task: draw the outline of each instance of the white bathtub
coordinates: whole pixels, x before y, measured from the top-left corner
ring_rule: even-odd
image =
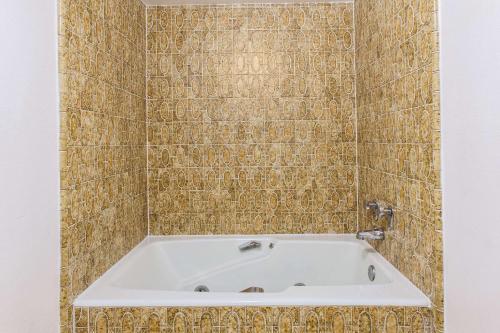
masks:
[[[148,237],[95,282],[74,301],[74,305],[83,307],[152,306],[247,306],[282,305],[326,305],[349,306],[359,305],[374,306],[431,306],[428,298],[366,242],[356,240],[354,235],[260,235],[256,236],[212,236]],[[242,252],[237,247],[250,240],[261,241],[262,247]],[[249,287],[259,287],[264,289],[264,293],[243,293],[239,291]],[[370,264],[375,267],[375,278],[372,282],[367,275]],[[194,288],[201,285],[207,286],[210,292],[195,292]],[[301,282],[306,286],[293,286]]]

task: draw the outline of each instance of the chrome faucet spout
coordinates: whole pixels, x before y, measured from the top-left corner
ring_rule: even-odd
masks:
[[[358,231],[356,235],[356,238],[360,240],[384,240],[385,238],[385,232],[383,228],[373,228],[375,229],[368,230]]]

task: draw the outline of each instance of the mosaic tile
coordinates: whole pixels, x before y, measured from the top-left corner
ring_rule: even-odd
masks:
[[[145,55],[145,8],[140,1],[60,0],[59,41],[61,133],[61,285],[61,332],[69,332],[71,328],[71,302],[79,294],[142,239],[147,235],[146,176],[146,152]],[[85,319],[85,315],[77,313],[76,322],[78,326]],[[99,329],[105,329],[105,320],[99,318]]]
[[[356,68],[357,73],[356,88],[358,138],[359,208],[368,200],[378,199],[395,208],[396,226],[383,243],[373,242],[373,246],[380,252],[432,300],[434,314],[433,329],[438,332],[443,331],[442,315],[443,303],[440,171],[440,132],[438,46],[437,5],[435,0],[407,0],[403,1],[355,0]],[[363,209],[359,209],[358,214],[360,229],[369,228],[379,223]],[[416,331],[421,331],[421,319],[417,318],[409,325]]]
[[[147,64],[149,217],[151,234],[297,233],[351,232],[356,229],[356,170],[354,84],[353,3],[341,4],[247,5],[148,7]]]
[[[215,332],[234,333],[244,332],[265,333],[277,332],[281,333],[294,332],[317,333],[329,332],[334,333],[383,333],[404,332],[421,333],[430,332],[432,315],[430,309],[393,307],[237,307],[206,307],[184,308],[154,308],[102,308],[76,309],[80,312],[84,312],[89,317],[83,322],[78,321],[76,327],[77,332],[107,333],[112,332],[164,332],[187,333]]]

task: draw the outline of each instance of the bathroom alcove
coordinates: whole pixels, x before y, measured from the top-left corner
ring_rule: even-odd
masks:
[[[399,214],[396,231],[376,248],[433,300],[432,311],[392,309],[319,309],[317,315],[339,311],[352,319],[347,333],[372,320],[381,323],[389,312],[394,311],[398,327],[407,327],[423,320],[436,332],[443,331],[442,258],[441,230],[438,49],[436,0],[377,1],[373,0],[322,3],[147,6],[138,1],[60,0],[59,48],[61,93],[61,331],[104,323],[100,310],[72,309],[71,300],[147,235],[262,233],[351,233],[372,224],[362,207],[365,200],[376,198],[394,206]],[[286,309],[301,323],[311,320],[299,308]],[[159,316],[142,309],[154,326]],[[108,317],[118,316],[112,308],[102,312]]]

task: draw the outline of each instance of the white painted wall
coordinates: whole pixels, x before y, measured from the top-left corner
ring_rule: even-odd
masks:
[[[57,40],[56,0],[43,1],[37,0],[20,0],[16,1],[3,1],[0,13],[0,301],[0,331],[10,333],[59,332],[58,296],[59,292],[59,263],[58,159],[57,58],[56,48]]]
[[[445,277],[445,317],[446,333],[500,332],[499,318],[500,310],[500,0],[441,0],[441,50],[443,190]]]

